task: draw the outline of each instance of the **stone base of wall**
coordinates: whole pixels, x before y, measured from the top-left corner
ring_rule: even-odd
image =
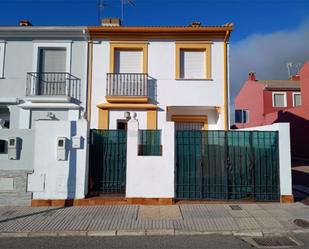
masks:
[[[27,176],[31,171],[4,170],[0,170],[0,205],[3,206],[7,205],[12,206],[31,206],[31,202],[32,194],[31,192],[26,192],[27,188]]]

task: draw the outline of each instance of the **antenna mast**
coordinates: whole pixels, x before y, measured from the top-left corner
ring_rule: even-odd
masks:
[[[101,20],[103,15],[102,13],[104,8],[106,7],[110,7],[111,6],[107,4],[105,0],[98,0],[98,22],[99,26],[101,24]]]
[[[121,20],[123,23],[124,17],[124,5],[128,3],[129,4],[132,6],[136,6],[135,5],[133,0],[120,0],[121,2]]]

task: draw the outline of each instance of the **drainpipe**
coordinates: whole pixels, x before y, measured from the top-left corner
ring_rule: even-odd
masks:
[[[93,49],[93,42],[91,38],[89,38],[87,30],[87,28],[86,27],[83,31],[85,39],[85,40],[87,43],[87,75],[86,94],[86,118],[89,123],[91,120],[91,107],[92,87],[92,73]]]
[[[230,34],[230,30],[227,30],[224,39],[224,130],[228,130],[229,128],[229,86],[228,81],[229,83],[228,70],[229,70],[228,65],[228,41]],[[229,26],[232,26],[232,24],[229,24]]]

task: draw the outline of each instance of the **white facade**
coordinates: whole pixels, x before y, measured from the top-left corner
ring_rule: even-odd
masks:
[[[224,129],[225,90],[224,67],[225,60],[224,55],[224,40],[213,41],[211,45],[211,79],[182,80],[175,78],[176,62],[176,54],[175,52],[176,40],[147,40],[148,54],[148,78],[150,103],[157,105],[158,109],[157,116],[157,128],[161,129],[165,122],[172,121],[168,119],[167,107],[191,107],[181,110],[174,111],[174,115],[203,115],[208,116],[208,128],[221,130]],[[99,114],[97,105],[108,102],[105,100],[106,92],[106,74],[110,72],[110,41],[106,40],[99,40],[93,43],[92,80],[91,115],[91,128],[99,128]],[[115,129],[116,116],[111,113],[109,119],[109,129]],[[146,127],[142,124],[147,122],[139,115],[140,127],[146,130]],[[123,115],[124,111],[134,111],[132,108],[125,110],[121,110],[119,116]],[[146,116],[146,109],[144,112],[144,116]]]
[[[87,122],[83,120],[83,115],[86,110],[87,68],[88,45],[86,27],[37,27],[33,26],[19,27],[4,27],[0,28],[0,120],[4,124],[0,128],[0,139],[2,144],[0,170],[0,181],[6,182],[11,178],[13,185],[9,192],[0,189],[0,204],[6,204],[6,198],[11,204],[30,205],[32,199],[55,199],[84,198],[87,187],[86,175],[87,169]],[[57,137],[62,136],[68,138],[69,143],[72,139],[72,122],[76,123],[76,134],[83,138],[84,147],[79,149],[68,148],[68,159],[62,162],[56,160],[55,154]],[[16,159],[10,157],[10,153],[8,147],[9,139],[16,137],[19,142],[18,155]],[[70,173],[75,170],[74,180]],[[44,189],[37,190],[43,183]]]

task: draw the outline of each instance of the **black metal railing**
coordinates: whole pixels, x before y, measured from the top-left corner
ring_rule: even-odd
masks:
[[[144,73],[107,73],[106,96],[149,96],[148,85],[148,74]]]
[[[80,79],[68,73],[64,72],[48,72],[44,73],[34,72],[27,72],[27,82],[26,95],[29,96],[69,96],[80,100],[81,88],[81,84]]]

